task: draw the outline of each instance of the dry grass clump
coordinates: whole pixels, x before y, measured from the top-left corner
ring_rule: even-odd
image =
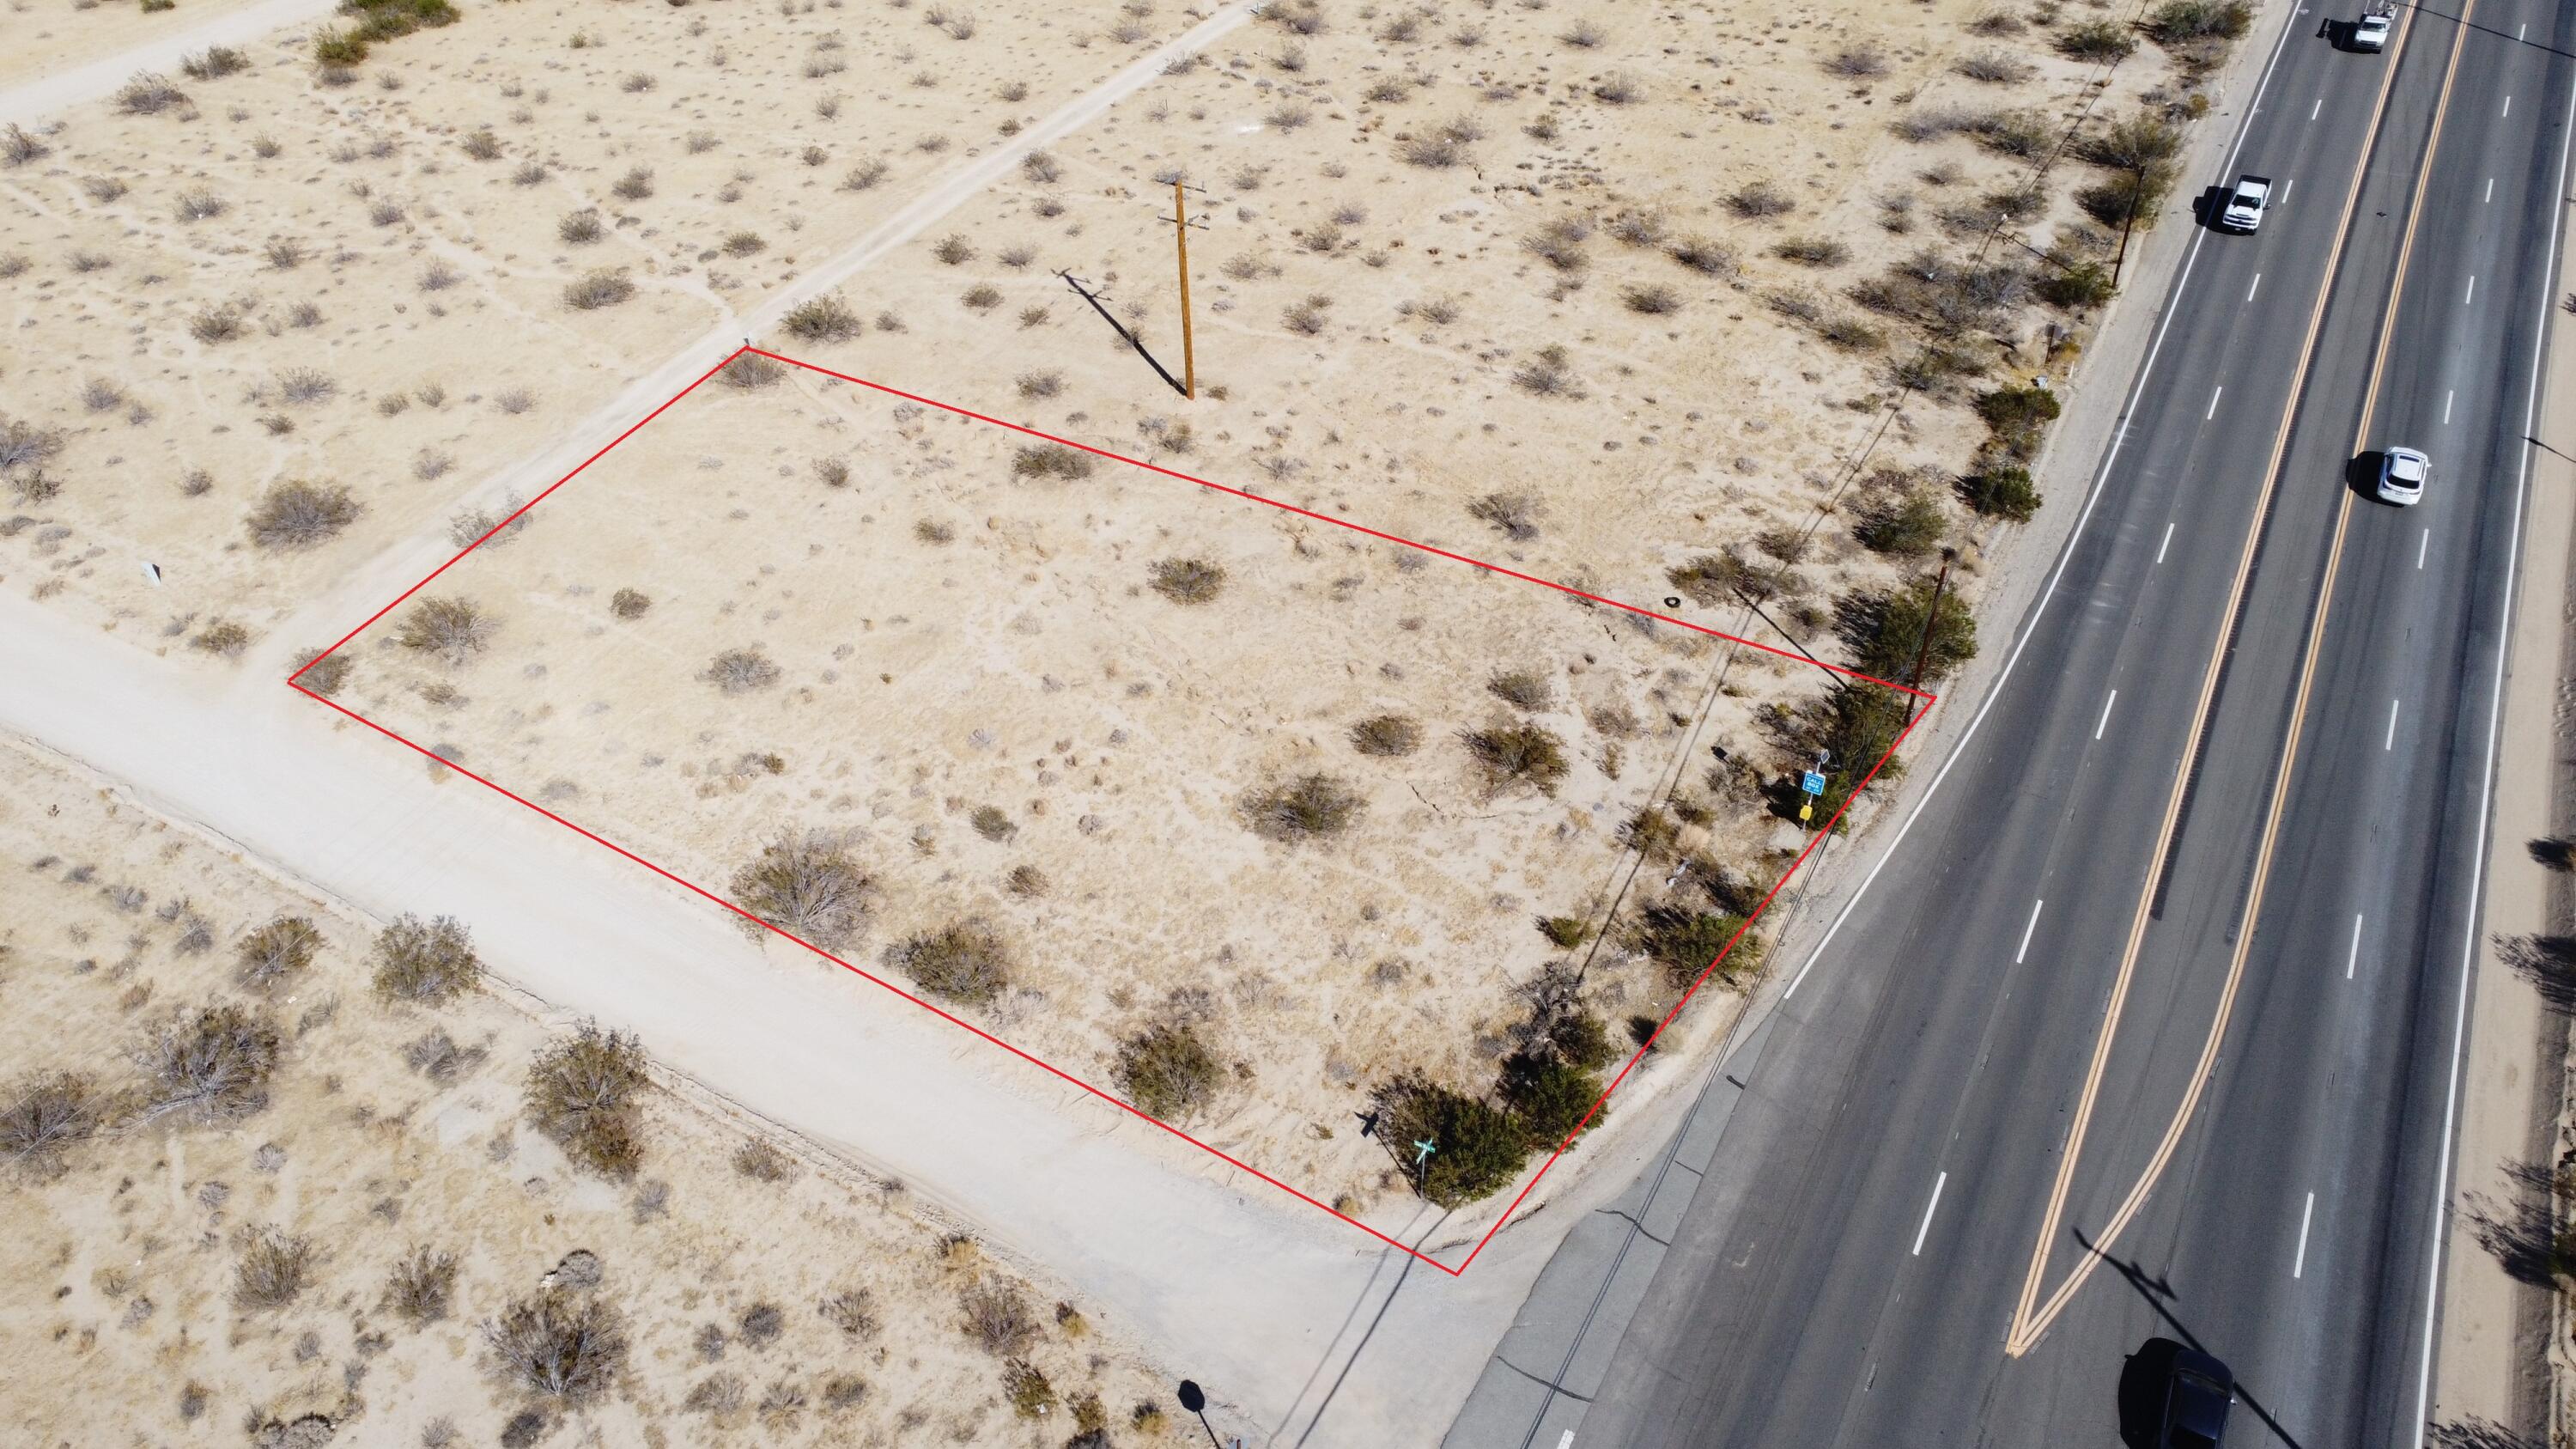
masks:
[[[150,115],[188,104],[188,96],[161,76],[150,72],[137,72],[113,97],[119,111],[134,115]]]
[[[248,627],[236,621],[219,619],[210,623],[188,641],[192,649],[227,659],[238,658],[247,648],[253,637]]]
[[[181,63],[182,72],[191,79],[203,81],[223,78],[249,69],[250,60],[242,51],[226,46],[214,46],[201,53],[183,56]]]
[[[607,1395],[623,1371],[630,1346],[618,1314],[606,1300],[556,1289],[510,1303],[498,1319],[485,1323],[483,1336],[502,1376],[526,1391],[573,1407],[588,1403]]]
[[[449,1314],[454,1285],[459,1271],[459,1261],[451,1254],[419,1244],[405,1257],[395,1262],[383,1299],[384,1307],[415,1327],[442,1320]]]
[[[973,1284],[961,1293],[962,1327],[968,1337],[987,1352],[998,1357],[1018,1356],[1035,1343],[1042,1326],[1034,1308],[1016,1285],[989,1281]]]
[[[730,896],[744,911],[782,931],[830,951],[846,945],[864,930],[872,913],[873,880],[836,838],[818,833],[799,836],[790,833],[765,847],[758,858],[738,870],[730,883]]]
[[[2121,60],[2133,53],[2137,42],[2128,27],[2107,18],[2078,22],[2059,34],[2056,44],[2061,53],[2075,60],[2099,63]]]
[[[600,213],[596,208],[582,208],[566,215],[558,222],[557,233],[560,240],[570,245],[586,245],[599,241],[605,233],[605,226]]]
[[[1514,372],[1513,382],[1524,391],[1540,396],[1580,398],[1584,393],[1571,369],[1570,353],[1561,345],[1552,344],[1538,350],[1532,361]]]
[[[1090,453],[1062,444],[1047,443],[1018,449],[1014,456],[1012,470],[1014,476],[1024,478],[1050,478],[1066,481],[1088,478],[1094,470],[1096,460]]]
[[[1547,710],[1553,703],[1552,689],[1546,679],[1535,671],[1525,670],[1496,671],[1487,681],[1487,691],[1517,709],[1527,712]]]
[[[1516,542],[1526,542],[1539,536],[1537,517],[1543,505],[1535,494],[1519,491],[1505,491],[1486,494],[1470,502],[1466,510],[1469,515],[1492,526],[1505,537]]]
[[[11,167],[21,166],[50,155],[50,147],[18,125],[13,123],[0,133],[0,161]]]
[[[636,291],[635,284],[621,272],[612,268],[593,269],[579,279],[566,285],[563,294],[566,304],[577,310],[593,310],[618,304],[631,299]]]
[[[1011,954],[1006,943],[985,924],[972,920],[959,922],[911,938],[888,949],[886,963],[901,971],[928,993],[957,1003],[980,1004],[993,1000],[1010,984]]]
[[[1349,737],[1355,750],[1365,755],[1384,757],[1400,757],[1412,754],[1418,749],[1422,736],[1420,724],[1409,716],[1391,713],[1370,717],[1351,726]]]
[[[1338,836],[1359,820],[1365,811],[1365,798],[1338,779],[1321,773],[1308,773],[1293,780],[1254,792],[1245,802],[1242,810],[1251,829],[1265,838],[1289,844]]]
[[[1845,78],[1866,79],[1884,76],[1889,68],[1885,53],[1874,44],[1862,43],[1843,48],[1826,59],[1824,66],[1828,73]]]
[[[268,1104],[267,1082],[278,1061],[280,1037],[269,1017],[236,1005],[220,1004],[172,1015],[152,1030],[133,1055],[143,1074],[144,1115],[148,1118],[179,1112],[202,1122],[230,1122],[257,1112]]]
[[[1740,219],[1766,219],[1786,214],[1794,209],[1795,202],[1769,180],[1758,180],[1746,184],[1725,197],[1724,202],[1730,212]]]
[[[571,1035],[546,1048],[531,1065],[526,1088],[526,1106],[531,1123],[579,1165],[617,1181],[631,1178],[643,1158],[639,1134],[643,1093],[650,1084],[641,1042],[631,1034],[602,1030],[586,1021]]]
[[[98,1098],[86,1077],[66,1070],[23,1076],[12,1085],[4,1105],[0,1105],[0,1159],[40,1175],[50,1175],[60,1167],[63,1152],[95,1133],[105,1115],[105,1104]]]
[[[1015,1360],[1005,1365],[1003,1379],[1003,1394],[1019,1418],[1033,1420],[1048,1417],[1059,1401],[1058,1394],[1044,1372],[1024,1361]]]
[[[323,943],[323,936],[308,918],[301,916],[280,916],[243,937],[236,947],[235,983],[248,991],[267,991],[305,970]]]
[[[374,947],[373,988],[386,999],[432,1005],[443,1004],[471,987],[482,970],[466,927],[453,917],[441,916],[426,921],[408,913],[397,918],[380,933]]]
[[[344,687],[354,670],[354,663],[345,655],[337,653],[325,654],[312,650],[300,659],[295,683],[301,688],[324,699],[332,698]]]
[[[271,1226],[243,1230],[239,1240],[239,1253],[231,1299],[236,1308],[248,1313],[283,1308],[297,1298],[307,1285],[314,1263],[314,1250],[308,1240]]]
[[[1464,739],[1488,795],[1526,787],[1550,796],[1570,769],[1561,739],[1547,728],[1532,724],[1506,724],[1466,733]]]
[[[401,647],[443,660],[451,666],[461,666],[475,653],[487,647],[497,630],[497,622],[476,603],[460,597],[440,596],[425,599],[407,614],[393,637]]]
[[[819,1315],[848,1339],[863,1340],[874,1338],[881,1329],[873,1292],[864,1286],[840,1291],[825,1298],[818,1306]]]
[[[1798,236],[1783,241],[1772,248],[1774,256],[1806,266],[1823,267],[1837,266],[1849,261],[1850,251],[1847,245],[1833,238],[1818,236]]]
[[[641,591],[631,588],[620,588],[611,596],[610,609],[613,616],[621,621],[632,621],[644,617],[652,607],[652,599]]]
[[[1464,163],[1469,159],[1469,147],[1486,133],[1473,118],[1461,116],[1440,124],[1427,132],[1406,137],[1399,142],[1396,155],[1405,163],[1429,169],[1448,169]]]
[[[1197,559],[1167,559],[1152,565],[1151,586],[1156,592],[1177,603],[1193,605],[1211,602],[1219,596],[1228,575],[1221,565]]]
[[[998,843],[1006,841],[1017,834],[1019,828],[1000,807],[988,804],[975,808],[970,817],[970,824],[977,834],[987,840]]]
[[[651,168],[639,165],[628,169],[611,188],[612,193],[622,199],[630,201],[649,199],[654,193],[654,174]]]
[[[2017,84],[2030,78],[2035,70],[2030,64],[2007,51],[1990,49],[1967,55],[1954,64],[1953,68],[1958,74],[1981,82],[1999,84]]]
[[[716,685],[724,695],[738,695],[775,685],[783,674],[775,663],[767,659],[757,644],[747,647],[727,650],[717,655],[699,678]]]
[[[789,372],[786,365],[759,353],[745,352],[736,356],[719,371],[718,380],[727,386],[746,391],[763,389],[783,381]]]
[[[1577,216],[1555,218],[1537,233],[1523,239],[1521,247],[1539,257],[1561,273],[1579,271],[1587,265],[1589,260],[1582,250],[1592,231],[1590,221]]]
[[[783,326],[790,335],[809,342],[840,342],[861,334],[864,327],[860,317],[835,294],[826,294],[803,303],[790,311],[783,320]]]
[[[957,266],[973,259],[977,251],[964,235],[952,233],[936,242],[932,248],[932,255],[944,265]]]
[[[771,1184],[788,1181],[796,1175],[796,1166],[792,1159],[767,1140],[755,1138],[744,1143],[730,1161],[737,1175],[753,1180]]]
[[[1132,1104],[1149,1116],[1168,1123],[1183,1121],[1210,1102],[1222,1080],[1222,1066],[1189,1024],[1156,1025],[1129,1038],[1120,1048],[1116,1068],[1117,1079]]]
[[[40,467],[60,453],[65,439],[59,430],[45,429],[25,421],[0,419],[0,474],[13,475]]]
[[[264,548],[283,549],[310,547],[332,538],[354,521],[364,510],[345,486],[290,479],[271,485],[244,521],[254,544]]]
[[[1660,284],[1643,284],[1622,289],[1621,300],[1628,310],[1644,315],[1669,315],[1680,310],[1683,301],[1673,288]]]

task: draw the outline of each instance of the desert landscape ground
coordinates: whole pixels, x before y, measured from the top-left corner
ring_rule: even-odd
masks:
[[[1269,6],[1039,146],[1025,135],[1172,38],[1238,12],[1153,5],[416,3],[227,46],[0,140],[0,285],[16,324],[0,347],[0,581],[51,609],[161,654],[175,677],[269,687],[558,478],[537,466],[633,384],[739,319],[796,304],[755,342],[801,360],[1763,643],[1768,654],[748,356],[304,676],[304,685],[1362,1216],[1495,1195],[1566,1130],[1797,853],[1796,772],[1825,752],[1830,816],[1897,734],[1905,701],[1793,656],[1933,686],[1973,653],[1980,570],[2040,503],[2028,476],[2140,189],[2160,201],[2208,52],[2147,43],[2104,4],[1621,8],[1552,3]],[[31,4],[17,75],[114,53],[126,34]],[[1171,206],[1190,208],[1197,397],[1183,398]],[[818,291],[804,280],[927,205],[921,233]],[[1411,1181],[1359,1117],[1454,1149]],[[935,1321],[956,1270],[924,1262],[904,1310]],[[1725,979],[1665,1045],[1687,1053],[1730,1009]],[[678,1344],[695,1310],[636,1300],[620,1311]],[[903,1410],[881,1384],[846,1423]]]

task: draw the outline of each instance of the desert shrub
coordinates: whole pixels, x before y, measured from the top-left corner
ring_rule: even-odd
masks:
[[[1741,187],[1724,197],[1724,203],[1732,214],[1745,219],[1765,219],[1785,214],[1794,209],[1794,202],[1769,180],[1757,180]]]
[[[1841,49],[1825,61],[1824,67],[1829,73],[1839,77],[1861,79],[1881,77],[1886,74],[1889,67],[1884,53],[1875,45],[1863,43]]]
[[[1646,315],[1667,315],[1679,311],[1682,304],[1680,296],[1672,288],[1659,284],[1633,285],[1622,290],[1621,300],[1630,311]]]
[[[548,1290],[536,1296],[511,1302],[497,1319],[484,1324],[484,1339],[504,1376],[526,1391],[570,1405],[586,1404],[607,1394],[623,1370],[630,1345],[614,1307],[598,1296],[579,1296],[560,1290]]]
[[[861,320],[836,294],[826,294],[803,303],[790,310],[784,319],[783,327],[791,335],[808,342],[840,342],[859,335],[863,327]]]
[[[380,931],[374,946],[373,988],[386,999],[433,1005],[444,1004],[473,985],[482,968],[466,927],[453,917],[441,916],[427,920],[405,913]]]
[[[188,103],[187,95],[156,73],[138,72],[113,96],[117,108],[126,114],[145,115],[154,114]]]
[[[930,994],[952,1001],[979,1005],[993,1000],[1009,985],[1012,964],[1009,948],[998,934],[980,921],[961,921],[912,937],[888,949],[885,960]]]
[[[1513,382],[1523,390],[1539,396],[1581,396],[1581,389],[1571,368],[1570,354],[1562,345],[1551,344],[1538,350],[1531,361],[1513,373]]]
[[[235,982],[246,990],[266,991],[305,970],[324,940],[309,918],[301,916],[279,916],[242,938],[236,949]]]
[[[635,284],[619,271],[611,268],[599,268],[566,285],[563,294],[566,305],[578,310],[593,310],[622,303],[635,295]]]
[[[1067,481],[1089,478],[1096,463],[1091,454],[1063,444],[1046,443],[1017,449],[1012,466],[1014,476],[1024,478],[1050,478]]]
[[[1960,499],[1979,514],[2015,522],[2027,522],[2040,506],[2040,496],[2026,468],[2015,465],[1998,465],[1961,478],[1955,487]]]
[[[1643,96],[1643,83],[1630,73],[1614,70],[1600,77],[1590,88],[1594,98],[1610,105],[1624,105],[1632,103]]]
[[[1153,564],[1150,573],[1151,586],[1156,592],[1177,603],[1193,605],[1210,602],[1217,598],[1226,581],[1227,573],[1221,565],[1197,559],[1167,559]]]
[[[0,160],[12,167],[24,165],[50,154],[50,148],[34,135],[24,130],[22,126],[13,123],[0,133]]]
[[[828,950],[844,946],[864,930],[873,909],[874,881],[836,838],[819,832],[800,836],[787,832],[734,874],[729,891],[736,904],[756,918],[784,932]]]
[[[763,654],[758,645],[721,651],[698,677],[715,685],[724,695],[739,695],[774,685],[781,677],[781,669]]]
[[[1461,117],[1442,124],[1424,133],[1408,136],[1399,142],[1396,152],[1398,159],[1408,164],[1427,169],[1448,169],[1464,163],[1468,158],[1470,144],[1483,136],[1483,129],[1471,119]]]
[[[1363,754],[1384,757],[1398,757],[1412,754],[1419,747],[1422,731],[1417,721],[1405,715],[1389,713],[1362,720],[1352,726],[1349,735],[1354,748]]]
[[[1015,380],[1016,390],[1021,397],[1033,399],[1052,398],[1060,392],[1063,384],[1062,372],[1050,370],[1023,374]]]
[[[2072,59],[2091,62],[2109,62],[2124,59],[2135,51],[2136,40],[2127,27],[2106,18],[2079,22],[2060,33],[2056,43],[2060,52]]]
[[[487,126],[470,132],[459,142],[460,148],[469,158],[481,161],[497,160],[503,153],[499,139]]]
[[[1467,505],[1469,515],[1492,526],[1507,538],[1517,542],[1526,542],[1538,536],[1537,516],[1541,507],[1539,499],[1532,493],[1514,491],[1490,493],[1474,500]]]
[[[932,253],[935,259],[946,265],[957,266],[973,259],[977,251],[963,234],[952,233],[933,244]]]
[[[610,607],[612,615],[619,620],[630,621],[644,617],[652,607],[651,597],[634,588],[620,588],[611,596]]]
[[[1133,1104],[1150,1116],[1169,1123],[1185,1120],[1210,1102],[1223,1078],[1221,1065],[1188,1023],[1156,1025],[1128,1038],[1120,1047],[1116,1068],[1118,1082]]]
[[[200,310],[191,320],[188,331],[200,343],[211,345],[240,339],[245,333],[239,314],[227,307],[210,307]]]
[[[232,1121],[261,1111],[268,1101],[267,1084],[279,1057],[280,1035],[268,1015],[234,1005],[222,1004],[174,1014],[150,1030],[133,1055],[143,1074],[144,1113],[148,1118],[179,1112],[204,1122]]]
[[[1501,1190],[1517,1176],[1527,1158],[1527,1129],[1509,1112],[1436,1083],[1414,1070],[1380,1086],[1375,1098],[1380,1114],[1379,1136],[1411,1166],[1414,1142],[1431,1142],[1435,1149],[1414,1173],[1418,1189],[1426,1199],[1445,1208],[1459,1208]]]
[[[2142,110],[2116,120],[2080,144],[2079,153],[2094,164],[2124,169],[2137,169],[2172,160],[2179,154],[2185,138],[2179,125],[2152,111]]]
[[[1562,949],[1571,950],[1583,944],[1592,935],[1589,923],[1585,918],[1572,916],[1539,917],[1535,924],[1540,934],[1552,944]]]
[[[433,1030],[405,1045],[404,1063],[434,1083],[445,1085],[454,1081],[481,1063],[489,1053],[482,1047],[461,1047],[445,1030]]]
[[[459,1265],[454,1255],[417,1244],[406,1257],[398,1259],[390,1275],[383,1299],[384,1307],[415,1327],[442,1320],[448,1315]]]
[[[302,548],[318,544],[338,534],[363,512],[363,506],[354,500],[345,486],[318,484],[302,480],[284,480],[269,487],[244,521],[254,544],[272,549]]]
[[[604,235],[605,228],[600,212],[595,208],[582,208],[566,215],[558,223],[557,232],[560,240],[571,245],[584,245],[596,242]]]
[[[1719,979],[1730,982],[1741,979],[1758,965],[1763,951],[1760,939],[1745,929],[1745,918],[1732,912],[1704,910],[1668,903],[1645,908],[1630,929],[1631,945],[1664,968],[1666,980],[1673,989],[1686,989],[1725,952]]]
[[[1601,1018],[1580,1009],[1558,1014],[1548,1025],[1545,1037],[1546,1045],[1570,1065],[1585,1071],[1598,1071],[1620,1055]]]
[[[453,596],[437,596],[424,599],[403,618],[393,638],[401,647],[439,659],[452,666],[461,666],[474,654],[489,646],[498,623],[473,601]]]
[[[763,389],[783,381],[789,372],[786,366],[763,354],[744,352],[736,356],[718,371],[718,380],[727,386],[744,391]]]
[[[39,468],[59,454],[65,444],[60,430],[45,429],[28,422],[0,419],[0,473],[12,473]]]
[[[2035,289],[2044,301],[2068,311],[2082,311],[2103,305],[2113,296],[2115,291],[2109,272],[2097,262],[2084,261],[2050,272],[2039,280]]]
[[[796,1175],[796,1165],[790,1157],[765,1139],[751,1139],[735,1152],[730,1162],[738,1175],[760,1182],[774,1184],[788,1181]]]
[[[1876,350],[1885,344],[1885,332],[1856,317],[1845,314],[1825,318],[1817,324],[1818,335],[1832,346],[1847,352],[1867,352]]]
[[[654,174],[651,168],[639,165],[629,169],[611,186],[612,193],[622,199],[630,201],[638,201],[650,198],[654,193]]]
[[[1516,1053],[1504,1062],[1497,1091],[1524,1128],[1527,1147],[1539,1151],[1553,1151],[1579,1127],[1597,1126],[1608,1113],[1608,1102],[1601,1100],[1602,1087],[1597,1075],[1553,1053]]]
[[[1290,844],[1339,835],[1357,821],[1366,810],[1363,797],[1335,778],[1321,773],[1309,773],[1287,782],[1255,791],[1245,802],[1242,809],[1249,827],[1264,838]]]
[[[1559,271],[1579,271],[1589,263],[1581,248],[1591,233],[1590,223],[1579,217],[1560,217],[1521,241],[1522,249],[1536,255]]]
[[[1535,724],[1506,724],[1466,733],[1463,738],[1486,791],[1491,794],[1526,787],[1551,796],[1570,768],[1560,738],[1550,730]]]
[[[1042,1328],[1035,1310],[1018,1288],[1006,1283],[987,1281],[968,1286],[960,1295],[963,1331],[977,1346],[998,1357],[1010,1357],[1025,1352],[1036,1340]]]
[[[644,1051],[635,1035],[596,1028],[585,1021],[573,1033],[541,1051],[529,1069],[525,1100],[530,1120],[542,1134],[557,1143],[576,1164],[618,1181],[631,1178],[643,1157],[638,1136],[643,1093],[649,1084]]]
[[[822,1300],[817,1310],[823,1319],[847,1338],[862,1340],[876,1337],[881,1327],[872,1290],[863,1287],[842,1290]]]
[[[298,665],[297,685],[315,695],[327,699],[336,695],[346,684],[354,669],[354,663],[344,654],[312,651],[301,658]]]
[[[1005,1365],[1003,1377],[1004,1397],[1012,1406],[1017,1416],[1026,1419],[1045,1418],[1058,1403],[1058,1395],[1044,1373],[1025,1361],[1015,1360]]]
[[[1018,827],[1003,810],[990,804],[977,807],[970,817],[970,824],[977,834],[990,841],[1001,842],[1016,834]]]
[[[1905,724],[1907,698],[1890,690],[1866,686],[1839,688],[1801,702],[1795,709],[1769,712],[1765,722],[1789,754],[1808,757],[1825,750],[1835,763],[1827,772],[1827,789],[1814,803],[1818,818],[1832,818],[1843,806],[1863,775],[1886,754]],[[1882,770],[1882,778],[1894,779],[1901,772],[1902,761],[1890,758]],[[1782,801],[1785,813],[1794,813],[1795,801]],[[1807,798],[1801,793],[1789,790],[1798,802]],[[1903,667],[1910,671],[1911,655],[1906,656]]]
[[[1931,684],[1974,657],[1977,649],[1974,617],[1955,590],[1941,595],[1938,618],[1929,631],[1928,652],[1924,644],[1935,580],[1920,578],[1896,590],[1856,593],[1837,603],[1836,630],[1852,652],[1856,669],[1880,679],[1907,684],[1919,651],[1925,656],[1923,684]],[[1849,765],[1858,757],[1837,751],[1835,758]],[[1870,690],[1870,694],[1886,697],[1886,691]]]
[[[2012,84],[2027,80],[2033,73],[2032,66],[2007,51],[1989,49],[1971,54],[1955,63],[1953,69],[1962,76],[1985,83]]]
[[[59,1167],[64,1151],[95,1133],[104,1115],[104,1105],[85,1076],[66,1071],[23,1075],[12,1084],[0,1109],[0,1157],[15,1166],[46,1174]]]
[[[2047,425],[2060,415],[2061,403],[2049,388],[2035,386],[2004,386],[1978,395],[1975,409],[1992,431],[1995,440],[2016,458],[2025,458],[2036,452]]]
[[[1854,530],[1855,537],[1871,551],[1901,557],[1918,557],[1938,547],[1948,531],[1947,519],[1938,503],[1926,489],[1908,488],[1865,509]]]
[[[2173,47],[2197,41],[2240,38],[2252,24],[2252,10],[2246,0],[2164,0],[2147,17],[2143,28],[2158,44]]]
[[[1530,670],[1508,670],[1495,672],[1486,682],[1487,692],[1520,710],[1532,712],[1545,710],[1553,704],[1552,690],[1545,676]]]
[[[246,1312],[280,1309],[293,1301],[306,1287],[315,1261],[311,1242],[272,1226],[246,1230],[240,1235],[231,1300],[236,1308]]]
[[[236,621],[218,619],[210,623],[189,641],[191,649],[225,658],[236,658],[248,647],[253,637],[248,627]]]
[[[1991,112],[1970,119],[1965,127],[1989,149],[2017,159],[2034,160],[2046,155],[2056,146],[2058,135],[2050,119],[2035,111],[2023,109]]]
[[[2076,191],[2077,204],[2089,215],[2107,226],[2120,226],[2150,219],[2159,212],[2170,192],[2175,175],[2170,163],[2158,162],[2136,171],[2122,171]]]
[[[1774,256],[1803,265],[1822,267],[1838,266],[1849,260],[1850,252],[1847,245],[1831,238],[1815,236],[1791,237],[1772,248]]]

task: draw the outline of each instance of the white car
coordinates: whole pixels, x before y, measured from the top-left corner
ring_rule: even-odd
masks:
[[[2261,224],[2272,187],[2270,178],[2248,174],[2240,177],[2224,201],[2220,217],[2220,225],[2223,229],[2243,233],[2255,233]]]
[[[2422,452],[2409,447],[2391,446],[2382,453],[2375,494],[2380,501],[2399,506],[2411,506],[2420,502],[2429,472],[2429,458]]]
[[[2393,13],[2384,9],[2373,9],[2359,17],[2352,33],[2352,46],[2355,50],[2377,53],[2383,51],[2390,36],[2394,18]]]

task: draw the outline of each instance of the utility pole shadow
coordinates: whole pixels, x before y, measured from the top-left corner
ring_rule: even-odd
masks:
[[[1104,305],[1102,299],[1083,286],[1068,270],[1057,274],[1138,354],[1175,393],[1187,396],[1187,390],[1144,345],[1138,337],[1118,320]]]
[[[2151,1277],[2133,1263],[2101,1249],[2079,1230],[2073,1234],[2081,1246],[2098,1254],[2155,1312],[2182,1342],[2152,1337],[2126,1360],[2117,1387],[2117,1400],[2121,1441],[2132,1449],[2153,1449],[2160,1426],[2166,1375],[2176,1348],[2184,1345],[2203,1353],[2211,1352],[2170,1305],[2178,1303],[2179,1295],[2165,1280]],[[2306,1449],[2302,1442],[2288,1432],[2241,1378],[2235,1385],[2236,1399],[2269,1430],[2275,1441],[2292,1449]]]

